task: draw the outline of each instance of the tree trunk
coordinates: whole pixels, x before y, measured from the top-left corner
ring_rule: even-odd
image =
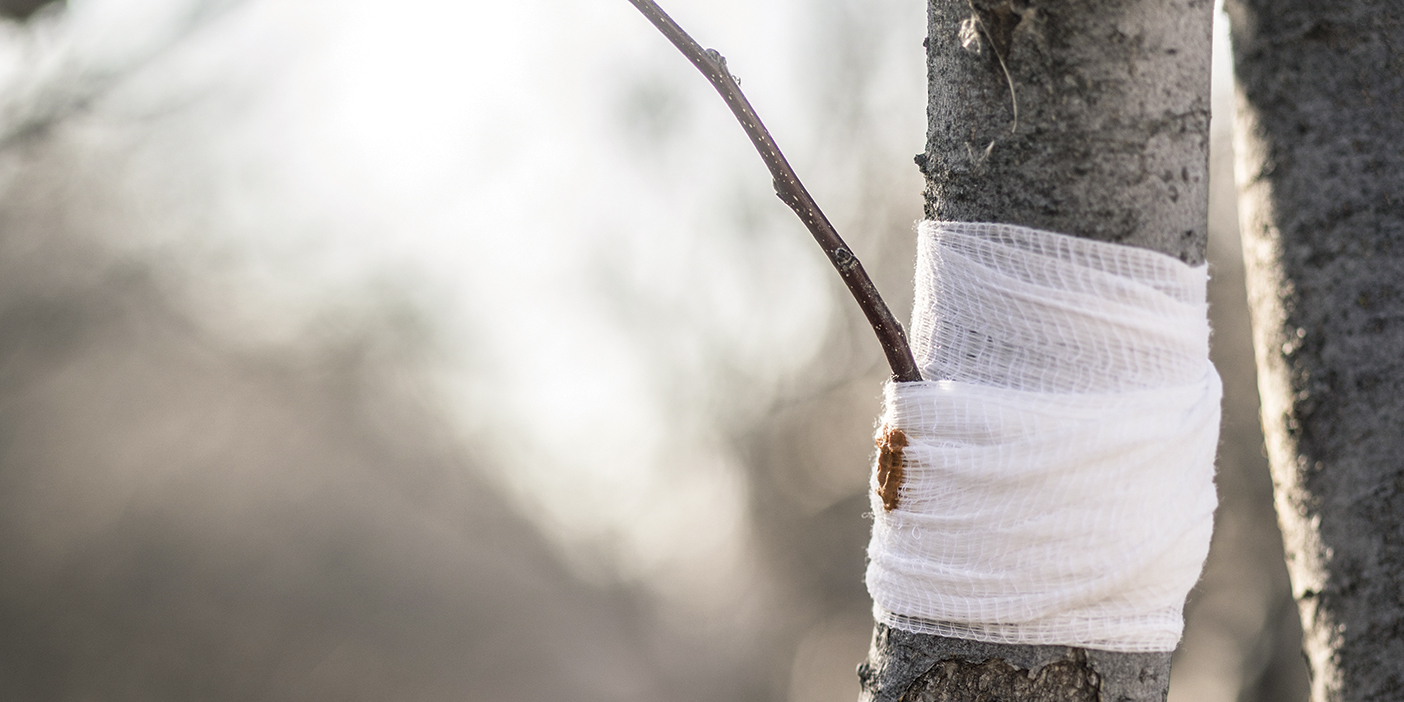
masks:
[[[1305,634],[1305,651],[1313,671],[1312,700],[1404,700],[1404,525],[1404,262],[1404,12],[1397,0],[1229,0],[1239,100],[1236,136],[1243,242],[1262,401],[1262,416],[1291,579]]]
[[[927,150],[916,159],[926,177],[926,215],[934,220],[1011,223],[1156,250],[1196,265],[1204,261],[1206,245],[1212,0],[929,0],[929,124]],[[905,632],[878,625],[868,661],[860,668],[864,700],[1038,700],[1163,700],[1168,687],[1170,652],[1131,654],[1055,646],[992,644]]]

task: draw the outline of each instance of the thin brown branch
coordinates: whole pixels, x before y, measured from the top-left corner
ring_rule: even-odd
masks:
[[[684,31],[653,0],[628,0],[704,74],[731,109],[772,174],[776,194],[798,215],[827,255],[871,324],[883,348],[896,381],[919,381],[921,377],[902,328],[891,312],[862,266],[802,184],[727,69],[725,59],[715,50],[704,49]]]

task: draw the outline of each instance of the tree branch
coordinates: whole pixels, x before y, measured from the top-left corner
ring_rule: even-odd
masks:
[[[702,72],[729,106],[773,176],[775,192],[800,218],[829,258],[872,326],[882,346],[896,381],[920,381],[921,376],[900,323],[896,320],[857,258],[847,246],[802,184],[727,69],[725,59],[716,50],[704,49],[683,30],[653,0],[628,0]]]

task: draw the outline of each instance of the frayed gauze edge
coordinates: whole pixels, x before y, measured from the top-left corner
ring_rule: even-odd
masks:
[[[1183,630],[1182,606],[1206,558],[1217,500],[1212,479],[1222,385],[1208,358],[1206,271],[1154,252],[1008,225],[925,222],[920,230],[912,346],[926,381],[888,384],[878,440],[896,429],[904,434],[901,487],[885,506],[876,465],[872,476],[874,524],[866,579],[877,621],[907,631],[1002,643],[1067,645],[1126,652],[1173,650]]]

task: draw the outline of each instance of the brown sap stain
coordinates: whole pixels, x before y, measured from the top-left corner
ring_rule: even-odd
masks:
[[[877,442],[879,453],[877,464],[877,479],[878,485],[877,494],[881,497],[886,511],[896,509],[900,500],[900,490],[904,482],[903,459],[903,450],[909,444],[906,435],[898,428],[885,428]]]

